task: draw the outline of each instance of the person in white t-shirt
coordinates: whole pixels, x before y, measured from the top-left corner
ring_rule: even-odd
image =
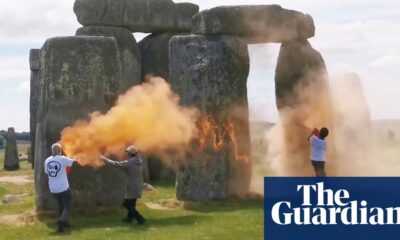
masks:
[[[58,222],[58,228],[57,232],[62,233],[65,227],[69,227],[68,216],[69,218],[71,195],[67,174],[67,168],[72,166],[74,160],[65,156],[61,155],[61,145],[57,143],[52,145],[52,156],[48,157],[45,161],[44,167],[45,173],[48,177],[48,182],[50,191],[56,199],[59,206],[59,212],[60,216]]]
[[[311,154],[310,159],[316,175],[318,177],[326,177],[325,168],[325,156],[327,148],[327,141],[324,139],[329,135],[329,131],[325,126],[318,131],[317,129],[314,129],[309,138],[309,141],[311,145]]]

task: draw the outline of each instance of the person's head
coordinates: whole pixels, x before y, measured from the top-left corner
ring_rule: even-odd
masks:
[[[139,151],[135,146],[131,145],[132,146],[127,147],[126,151],[128,155],[128,157],[132,157],[137,155]]]
[[[52,152],[52,153],[53,156],[57,155],[61,155],[61,151],[62,147],[61,149],[61,144],[57,143],[54,143],[51,148]]]
[[[325,127],[324,127],[320,129],[320,137],[319,135],[320,139],[325,139],[329,134],[329,130]]]

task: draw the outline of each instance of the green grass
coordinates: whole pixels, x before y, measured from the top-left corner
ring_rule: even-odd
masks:
[[[120,222],[125,213],[122,209],[101,213],[81,214],[75,213],[71,218],[73,228],[62,238],[69,239],[152,239],[156,240],[185,239],[262,239],[263,231],[263,201],[258,199],[226,202],[195,203],[183,208],[172,210],[156,210],[148,208],[142,203],[174,198],[174,187],[166,185],[158,187],[156,192],[146,194],[137,207],[148,220],[148,224],[143,227],[132,225],[126,225]],[[0,239],[22,239],[28,237],[32,239],[52,239],[57,237],[53,235],[55,218],[51,217],[45,217],[33,225],[14,227],[0,223]],[[34,197],[31,193],[22,203],[13,205],[0,205],[0,216],[4,214],[20,214],[34,209]],[[13,190],[4,186],[0,186],[10,192],[17,193],[34,190],[18,186],[12,186]]]
[[[14,240],[27,239],[106,239],[171,240],[179,239],[192,240],[209,240],[263,239],[263,199],[257,199],[239,200],[224,202],[194,203],[171,210],[150,209],[143,203],[175,200],[175,190],[172,184],[160,184],[155,192],[147,192],[139,202],[138,209],[149,220],[144,227],[123,224],[120,219],[125,216],[125,211],[121,209],[108,210],[96,213],[79,213],[75,211],[71,217],[72,228],[69,232],[61,236],[54,235],[56,218],[49,216],[25,220],[28,224],[21,226],[16,226],[0,222],[0,239]],[[21,186],[20,185],[0,183],[0,198],[7,194],[18,194],[27,193],[20,203],[9,205],[0,204],[0,217],[18,214],[20,218],[33,212],[35,208],[35,198],[33,184]],[[21,175],[33,177],[33,172],[30,168],[30,164],[26,162],[21,163],[21,170],[13,172],[6,172],[2,170],[4,153],[0,150],[0,176]],[[25,145],[19,149],[27,149]]]
[[[9,171],[4,171],[4,159],[5,149],[0,149],[0,176],[4,176],[23,175],[27,175],[32,177],[33,179],[33,171],[31,171],[31,163],[30,163],[26,161],[21,161],[20,164],[20,169],[19,171],[15,171],[7,172]],[[22,141],[21,142],[17,142],[18,146],[17,145],[19,154],[24,155],[26,155],[29,147],[30,147],[30,142]]]

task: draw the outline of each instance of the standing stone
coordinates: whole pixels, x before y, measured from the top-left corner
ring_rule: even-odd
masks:
[[[31,72],[30,79],[30,129],[31,145],[30,154],[29,158],[32,164],[32,168],[34,168],[34,151],[35,147],[36,129],[37,116],[36,116],[38,108],[38,102],[40,94],[39,91],[39,65],[40,49],[30,49],[30,55],[29,59]]]
[[[181,104],[189,106],[196,106],[201,112],[204,118],[198,123],[199,129],[199,140],[193,142],[193,149],[187,153],[186,159],[180,162],[177,173],[177,198],[181,200],[198,201],[217,199],[224,199],[231,196],[245,194],[249,189],[251,174],[249,127],[248,116],[247,89],[246,83],[249,71],[249,57],[246,43],[238,38],[223,36],[203,36],[189,35],[187,36],[174,36],[170,42],[170,82],[174,91],[181,97]]]
[[[333,145],[332,120],[333,122],[332,105],[329,90],[327,73],[324,61],[320,53],[312,48],[307,40],[294,41],[282,43],[277,63],[275,81],[276,100],[282,126],[285,151],[282,152],[279,174],[294,176],[310,176],[314,174],[310,163],[310,146],[307,139],[313,128],[328,127],[331,131],[328,141],[329,145],[328,151],[328,158],[332,160]]]
[[[17,146],[16,137],[15,133],[14,128],[8,128],[7,134],[6,137],[6,146],[4,160],[4,169],[8,171],[12,171],[20,169],[19,168],[19,162]]]
[[[169,40],[176,34],[151,34],[143,39],[139,42],[139,46],[142,58],[142,79],[144,80],[146,76],[158,76],[168,80],[169,74]]]
[[[164,34],[152,34],[146,37],[139,42],[139,46],[141,54],[142,60],[142,78],[144,82],[147,77],[154,76],[163,77],[167,82],[169,77],[169,41],[175,34],[162,33]],[[155,156],[148,156],[149,177],[152,182],[165,181],[171,181],[175,180],[175,171],[169,166],[165,165],[163,161]]]
[[[39,60],[40,53],[40,49],[31,49],[30,52],[29,58],[30,66],[30,70],[33,71],[39,71],[40,65],[40,58]]]
[[[164,163],[161,159],[156,156],[149,156],[148,158],[147,156],[148,166],[148,175],[151,182],[161,182],[159,181],[166,182],[174,182],[176,179],[176,175],[174,170],[172,166],[169,166]]]
[[[133,86],[141,84],[141,55],[136,41],[134,37],[130,31],[124,28],[118,27],[112,27],[92,26],[90,27],[82,27],[77,30],[76,35],[79,36],[98,36],[115,37],[118,45],[122,67],[123,78],[120,80],[122,81],[120,85],[121,87],[120,91],[122,92],[128,89]]]
[[[334,117],[335,140],[336,159],[335,164],[335,171],[342,176],[363,176],[371,174],[370,163],[371,150],[373,136],[372,123],[370,112],[360,77],[355,73],[346,73],[332,77],[331,86],[335,118]]]
[[[199,12],[199,8],[196,4],[186,3],[176,4],[170,0],[83,0],[76,0],[74,6],[74,11],[80,24],[87,26],[109,26],[124,27],[129,29],[133,32],[149,32],[153,33],[160,32],[190,32],[192,25],[192,16]]]
[[[313,20],[311,16],[297,11],[284,9],[278,5],[245,5],[243,6],[225,6],[217,7],[200,12],[193,17],[193,28],[192,32],[196,34],[211,35],[218,35],[223,34],[244,37],[248,43],[258,43],[277,42],[277,43],[313,37],[315,33],[315,28]]]
[[[56,208],[56,203],[48,188],[47,177],[44,172],[44,161],[51,153],[51,145],[60,140],[60,133],[64,128],[73,124],[76,120],[87,118],[89,113],[96,111],[105,112],[112,106],[118,95],[121,84],[122,73],[117,41],[113,38],[105,37],[92,37],[80,36],[78,37],[60,37],[48,39],[42,48],[40,55],[40,91],[39,108],[37,118],[37,125],[35,155],[35,176],[36,202],[38,210],[50,210]],[[124,196],[126,177],[117,170],[110,168],[102,168],[95,170],[89,167],[81,167],[75,164],[69,177],[74,206],[78,208],[109,206],[119,206]]]

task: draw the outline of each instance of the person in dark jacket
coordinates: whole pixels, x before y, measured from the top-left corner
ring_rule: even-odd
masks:
[[[139,155],[138,149],[134,146],[129,146],[126,150],[128,157],[128,159],[124,161],[114,161],[107,158],[103,156],[101,156],[106,165],[112,166],[125,171],[127,175],[128,179],[126,188],[125,197],[123,205],[128,211],[127,216],[123,221],[127,223],[132,223],[133,219],[135,219],[139,225],[144,224],[146,220],[136,209],[137,200],[141,197],[143,189],[143,174],[142,176],[143,161]]]

